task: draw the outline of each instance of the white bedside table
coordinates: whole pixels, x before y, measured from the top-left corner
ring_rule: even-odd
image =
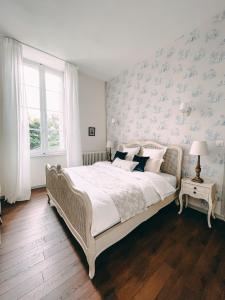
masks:
[[[211,228],[211,223],[210,221],[211,215],[215,218],[214,210],[215,210],[216,201],[215,197],[216,191],[215,183],[206,180],[202,183],[193,182],[190,178],[183,178],[181,181],[181,188],[179,196],[180,207],[179,214],[181,214],[183,209],[183,195],[185,195],[185,207],[187,207],[188,203],[188,196],[199,199],[203,199],[207,201],[208,203],[208,218],[207,216],[208,224],[209,228]]]

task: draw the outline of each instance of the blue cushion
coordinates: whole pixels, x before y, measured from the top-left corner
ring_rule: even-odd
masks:
[[[134,168],[134,171],[137,171],[144,172],[144,170],[146,163],[149,158],[150,157],[146,157],[135,155],[134,154],[133,161],[138,162],[140,163]]]
[[[117,158],[124,160],[125,160],[126,156],[128,153],[129,152],[124,152],[116,151],[115,155],[114,156],[113,161]]]

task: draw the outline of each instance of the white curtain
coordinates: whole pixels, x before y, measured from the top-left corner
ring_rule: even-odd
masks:
[[[70,63],[66,63],[65,68],[65,76],[64,80],[65,84],[65,116],[64,121],[65,119],[65,136],[66,140],[67,162],[67,166],[70,167],[82,165],[82,149],[81,145],[80,124],[79,109],[78,86],[78,72],[76,67]]]
[[[22,44],[12,39],[2,37],[0,40],[0,100],[1,104],[0,111],[0,143],[1,147],[0,160],[1,185],[2,193],[6,198],[8,202],[13,203],[17,201],[26,200],[30,199],[31,190],[30,181],[30,159],[29,136],[29,129],[23,84]]]

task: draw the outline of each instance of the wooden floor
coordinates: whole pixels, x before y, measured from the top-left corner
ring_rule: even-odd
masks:
[[[71,235],[63,222],[54,209],[47,204],[47,199],[44,188],[33,192],[31,201],[3,207],[2,243],[0,253],[0,299],[81,299],[164,299],[168,300],[183,299],[210,299],[214,300],[225,299],[225,222],[217,220],[213,221],[213,229],[207,229],[206,216],[187,208],[181,216],[176,215],[178,208],[173,204],[167,207],[151,219],[140,226],[125,238],[104,252],[97,260],[96,275],[93,281],[89,280],[86,259],[80,247]]]

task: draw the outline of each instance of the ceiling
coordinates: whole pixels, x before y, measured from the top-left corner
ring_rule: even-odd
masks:
[[[224,0],[98,0],[0,0],[0,33],[13,37],[23,42],[78,65],[81,71],[95,77],[106,81],[115,76],[124,69],[137,62],[150,56],[157,49],[171,42],[181,35],[204,23],[207,19],[225,8]]]

